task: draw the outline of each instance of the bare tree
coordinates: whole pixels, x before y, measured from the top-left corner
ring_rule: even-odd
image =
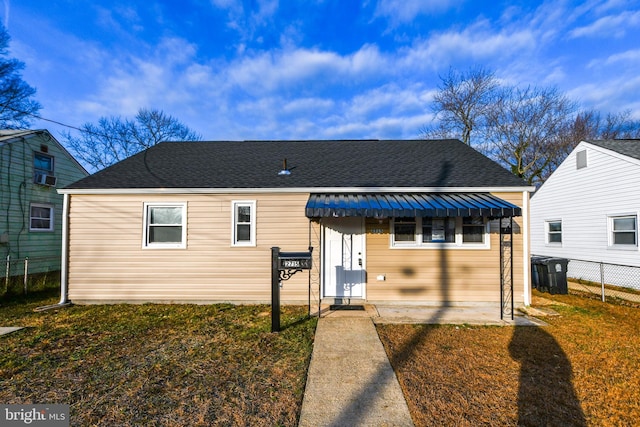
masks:
[[[434,96],[432,107],[438,124],[429,128],[424,128],[422,133],[426,136],[453,137],[461,139],[464,143],[471,145],[473,135],[481,132],[486,124],[486,118],[488,111],[495,103],[498,95],[499,83],[494,73],[483,68],[476,68],[464,73],[450,69],[448,75],[441,77],[441,83],[438,87],[438,91]]]
[[[124,119],[117,117],[101,117],[97,124],[87,123],[80,128],[80,136],[77,137],[68,132],[62,134],[65,139],[64,144],[78,160],[90,169],[94,171],[102,169],[163,141],[193,141],[200,140],[201,136],[187,127],[177,119],[158,110],[140,109],[134,120]]]
[[[486,140],[491,146],[494,157],[508,167],[516,175],[522,178],[530,184],[541,183],[551,172],[550,167],[558,156],[564,156],[563,145],[563,137],[571,126],[578,105],[553,88],[544,88],[528,87],[524,89],[511,87],[503,90],[496,104],[490,109],[487,117]]]
[[[4,26],[0,23],[0,128],[11,129],[19,129],[28,128],[34,117],[41,108],[41,105],[33,99],[37,89],[35,89],[22,80],[21,71],[24,67],[24,63],[16,59],[8,58],[8,53],[10,37]]]

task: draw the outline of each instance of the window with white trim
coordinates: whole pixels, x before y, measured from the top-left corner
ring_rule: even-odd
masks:
[[[391,247],[439,248],[443,247],[465,247],[488,248],[489,242],[487,222],[485,218],[479,216],[475,217],[454,218],[450,217],[436,218],[438,217],[394,218],[392,222]]]
[[[54,160],[53,156],[35,151],[34,156],[34,168],[36,173],[49,174],[49,175],[53,174],[54,168]]]
[[[232,201],[232,246],[256,246],[256,201]]]
[[[551,220],[545,222],[546,233],[547,237],[546,244],[562,244],[562,220]]]
[[[146,248],[157,248],[161,249],[166,248],[186,248],[186,203],[145,203],[144,208],[144,229],[143,246]]]
[[[41,232],[42,231],[54,231],[54,210],[53,206],[45,204],[40,204],[32,203],[30,206],[30,215],[29,230]]]
[[[627,247],[637,247],[637,215],[622,215],[620,216],[609,216],[610,242],[610,246]]]

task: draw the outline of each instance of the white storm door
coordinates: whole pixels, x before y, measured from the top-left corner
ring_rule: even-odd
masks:
[[[324,297],[347,298],[365,298],[365,283],[366,279],[365,266],[365,243],[364,222],[363,218],[342,218],[336,219],[332,218],[324,221]]]

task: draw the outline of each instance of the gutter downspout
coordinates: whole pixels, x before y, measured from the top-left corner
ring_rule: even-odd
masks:
[[[523,191],[523,199],[522,203],[523,207],[523,234],[523,263],[524,305],[528,307],[531,305],[532,296],[530,270],[530,235],[530,213],[529,209],[530,195],[529,191]]]
[[[68,299],[68,235],[69,237],[68,228],[69,202],[69,194],[64,194],[63,202],[62,223],[62,237],[61,260],[61,297],[59,305],[65,305],[70,303]]]
[[[62,236],[61,259],[61,297],[59,303],[35,308],[34,311],[38,312],[70,306],[71,302],[68,298],[68,224],[69,202],[69,195],[65,193],[63,199],[62,226]]]

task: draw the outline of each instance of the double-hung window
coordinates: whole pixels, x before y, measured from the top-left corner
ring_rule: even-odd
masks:
[[[48,175],[52,175],[54,170],[54,158],[51,156],[37,151],[34,155],[34,169],[36,173]]]
[[[36,203],[30,205],[30,216],[29,231],[54,231],[54,210],[53,206],[44,204],[34,204]]]
[[[256,246],[256,201],[232,201],[232,246]]]
[[[625,215],[623,216],[609,216],[610,241],[610,245],[620,247],[637,247],[637,215]]]
[[[145,203],[144,226],[144,237],[143,246],[146,248],[186,248],[186,203]]]
[[[546,221],[545,225],[546,229],[547,239],[546,244],[562,244],[562,221],[558,220],[553,220],[551,221]]]
[[[424,217],[396,218],[392,220],[391,247],[437,248],[442,247],[463,247],[488,248],[489,241],[487,224],[485,218],[479,216],[475,217],[460,217],[456,218],[450,217]]]
[[[455,241],[456,222],[455,218],[432,218],[426,217],[422,219],[422,243],[454,243]]]

